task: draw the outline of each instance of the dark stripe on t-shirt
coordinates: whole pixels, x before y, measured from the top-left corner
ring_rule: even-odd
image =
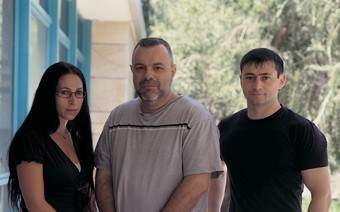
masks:
[[[161,128],[178,127],[185,127],[190,130],[191,129],[187,123],[182,123],[178,124],[174,124],[158,125],[134,125],[128,124],[124,125],[118,124],[120,125],[115,125],[109,126],[109,129],[120,128]]]

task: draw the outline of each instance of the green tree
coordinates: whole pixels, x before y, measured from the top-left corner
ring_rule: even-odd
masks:
[[[200,101],[214,114],[217,119],[227,116],[245,106],[245,102],[239,84],[239,61],[243,54],[252,48],[261,47],[268,47],[276,50],[285,58],[288,81],[286,88],[279,96],[282,102],[299,113],[316,122],[328,138],[330,155],[331,168],[335,169],[340,162],[340,39],[340,0],[286,0],[282,1],[272,0],[233,0],[194,0],[144,0],[144,6],[146,13],[148,29],[151,36],[162,36],[172,44],[178,69],[174,83],[175,89]]]
[[[279,50],[286,60],[289,80],[285,91],[282,96],[282,101],[297,111],[315,122],[327,136],[329,145],[331,168],[335,169],[340,160],[340,138],[339,134],[340,116],[340,106],[339,102],[340,90],[340,28],[340,1],[336,0],[306,0],[302,1],[286,0],[280,4],[274,3],[269,13],[276,14],[272,20],[274,24],[266,26],[266,33],[264,37],[271,39],[271,43],[275,48]]]

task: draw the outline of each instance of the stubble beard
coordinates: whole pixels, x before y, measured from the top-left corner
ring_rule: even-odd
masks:
[[[162,92],[159,87],[158,85],[157,88],[149,89],[151,90],[140,88],[137,92],[138,95],[143,101],[148,102],[154,102],[161,98],[162,96]]]
[[[156,101],[162,96],[162,92],[160,89],[160,85],[159,81],[153,80],[143,80],[143,81],[139,83],[140,87],[137,91],[138,96],[144,101],[148,102],[152,102]],[[150,88],[146,87],[149,85],[149,86],[151,85],[155,87]]]
[[[147,93],[137,92],[139,96],[143,101],[150,102],[156,101],[158,100],[160,96],[159,93],[151,92],[153,93]]]

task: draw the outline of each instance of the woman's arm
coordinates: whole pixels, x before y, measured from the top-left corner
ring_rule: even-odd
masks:
[[[55,212],[56,210],[50,205],[49,205],[45,199],[44,193],[44,189],[43,170],[42,164],[36,162],[32,162],[22,161],[16,168],[18,176],[20,189],[24,199],[25,204],[29,212],[42,212],[40,211],[49,212]]]

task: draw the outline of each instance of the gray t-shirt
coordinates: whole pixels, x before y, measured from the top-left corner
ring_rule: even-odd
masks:
[[[218,131],[212,116],[201,104],[187,97],[180,96],[156,112],[152,113],[143,113],[140,108],[140,98],[135,99],[121,105],[112,111],[105,125],[96,147],[95,158],[96,167],[110,170],[113,178],[113,195],[117,212],[131,212],[138,211],[153,212],[160,211],[165,205],[176,188],[181,182],[185,176],[203,173],[210,173],[216,171],[222,171],[221,161],[219,156]],[[208,196],[206,192],[199,201],[193,211],[207,211],[208,201]]]

